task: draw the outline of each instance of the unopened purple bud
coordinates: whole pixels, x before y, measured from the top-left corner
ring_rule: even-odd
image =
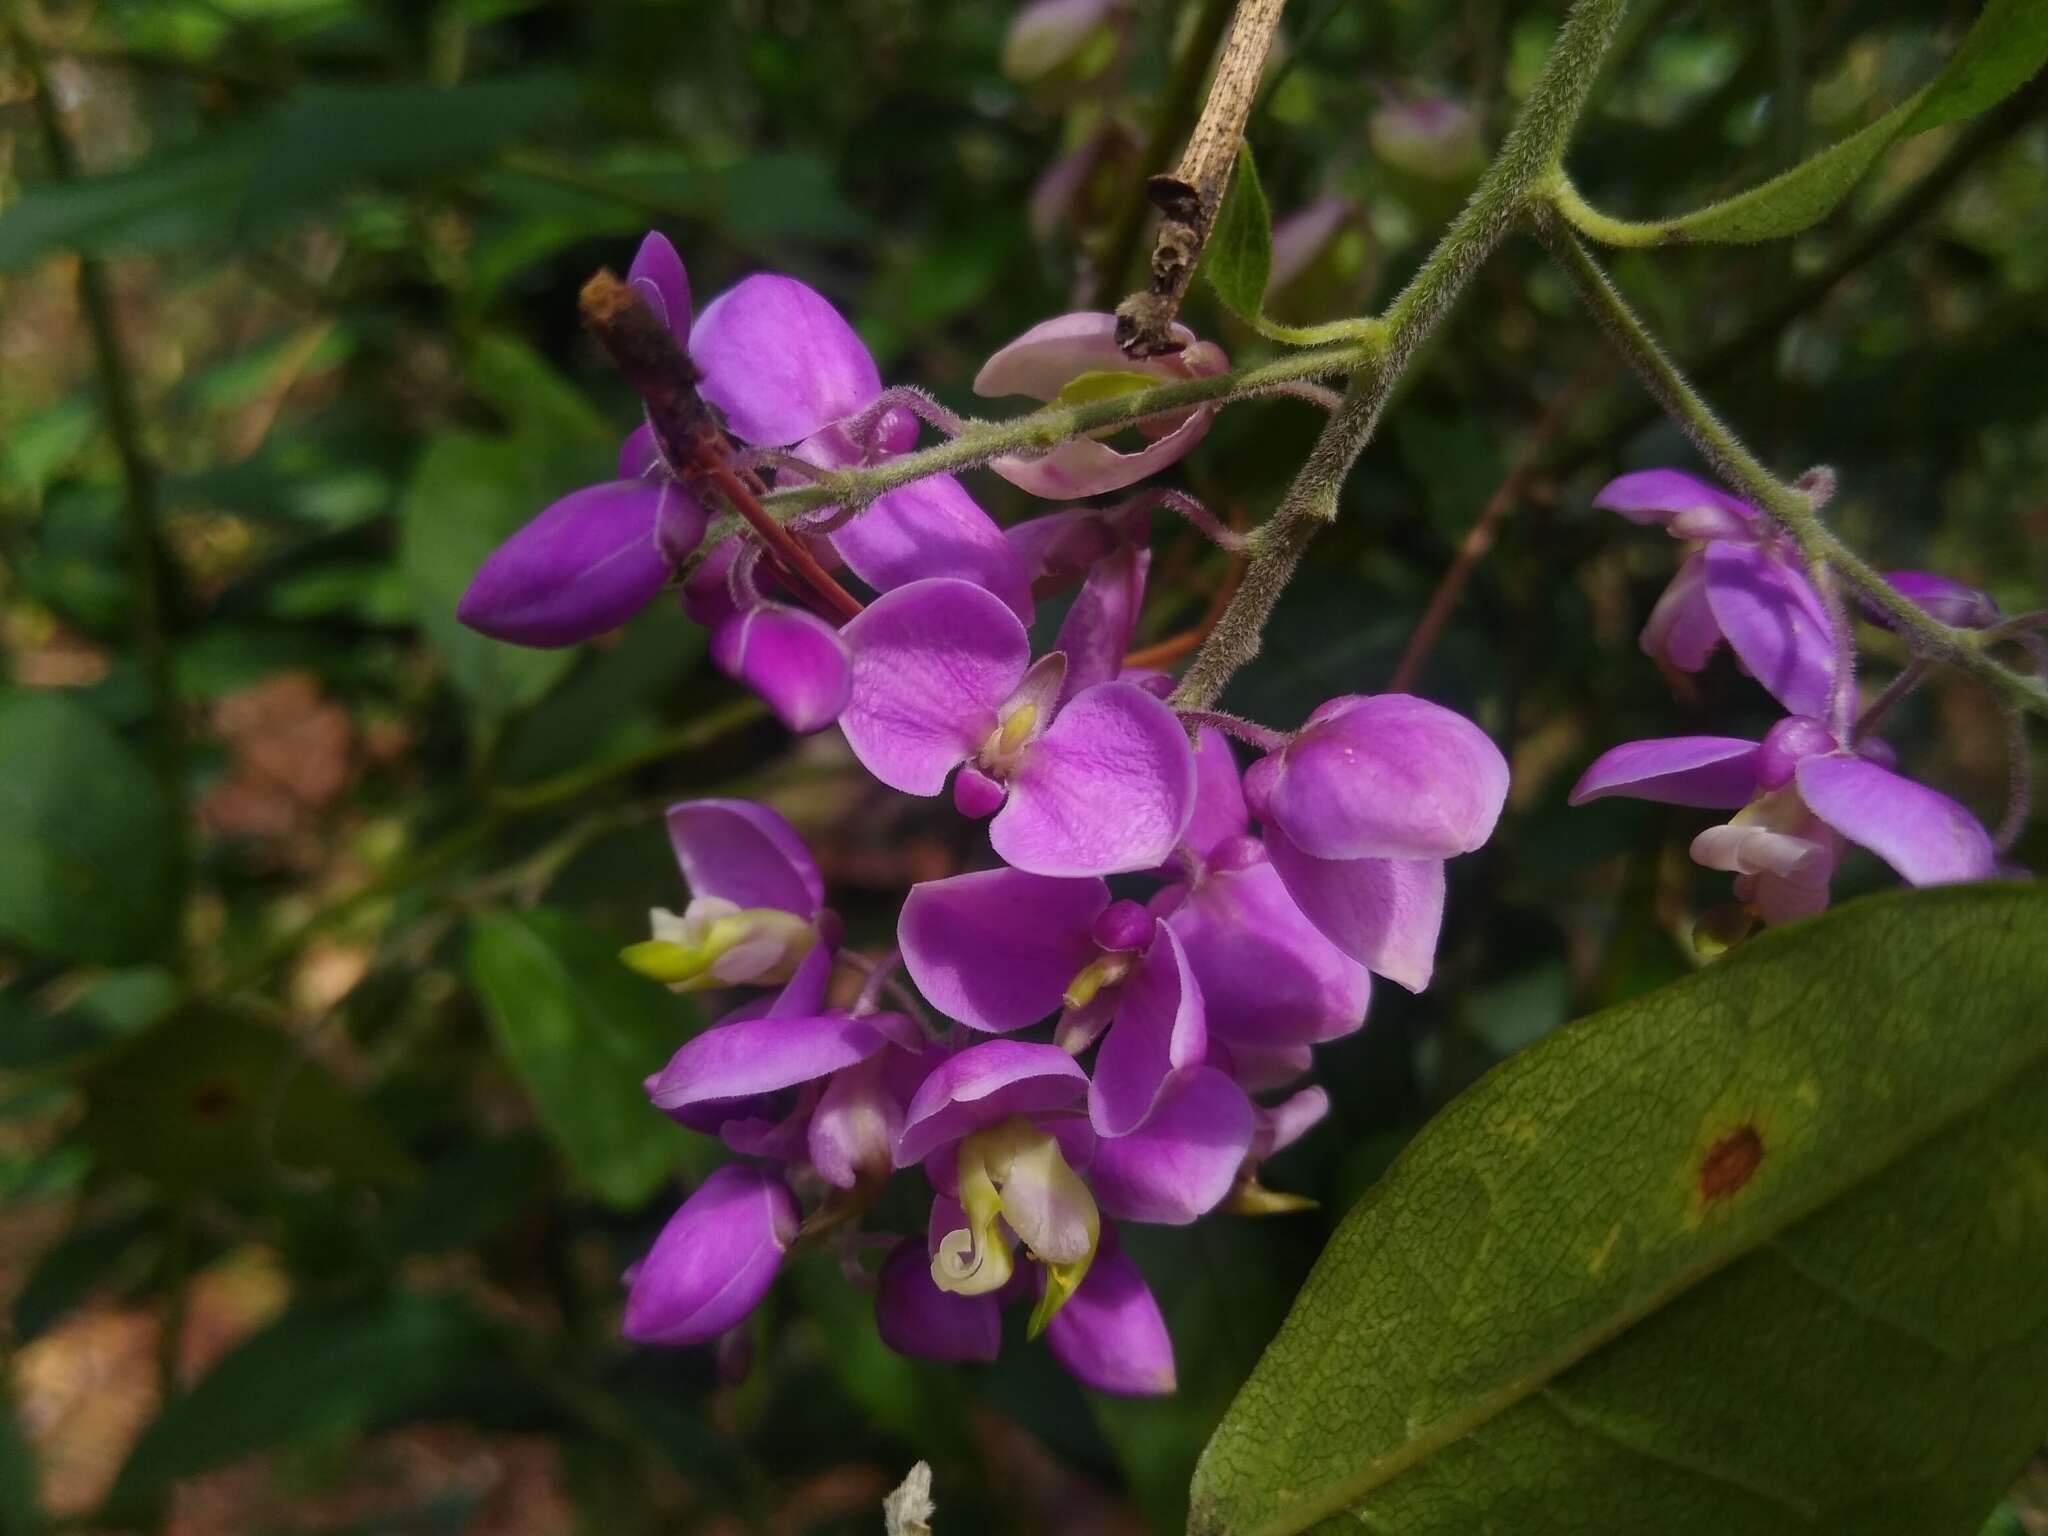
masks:
[[[1226,839],[1211,852],[1206,862],[1211,872],[1231,872],[1244,870],[1266,861],[1267,855],[1263,843],[1257,838],[1247,835],[1239,835]]]
[[[1833,751],[1838,744],[1822,722],[1806,716],[1791,716],[1780,721],[1766,734],[1756,760],[1756,775],[1759,788],[1766,790],[1775,790],[1790,782],[1803,758]]]
[[[1146,947],[1151,941],[1156,920],[1143,906],[1132,900],[1118,900],[1099,914],[1092,925],[1091,936],[1099,947],[1108,951],[1137,951]]]
[[[2003,615],[1998,603],[1985,592],[1936,573],[1920,571],[1896,571],[1885,575],[1889,584],[1939,622],[1957,627],[1979,629],[1998,623]],[[1871,620],[1886,629],[1896,629],[1896,622],[1865,598],[1861,600]]]
[[[616,628],[651,602],[669,579],[670,566],[657,540],[657,527],[672,500],[678,532],[693,514],[700,533],[704,514],[680,488],[636,480],[621,480],[584,488],[555,502],[493,552],[478,571],[456,609],[460,622],[496,639],[542,648],[569,646]]]
[[[986,1362],[995,1360],[1001,1347],[1000,1299],[995,1294],[967,1295],[944,1292],[933,1282],[927,1243],[907,1239],[890,1252],[878,1278],[875,1312],[877,1328],[883,1343],[900,1354],[943,1361]]]
[[[622,1332],[637,1343],[694,1344],[710,1341],[745,1318],[769,1288],[800,1223],[795,1199],[779,1178],[751,1165],[729,1164],[713,1171],[674,1214],[634,1272],[625,1310]]]
[[[990,816],[1003,806],[1007,793],[1001,784],[972,764],[966,764],[958,772],[954,781],[953,796],[956,809],[964,816],[977,821]]]

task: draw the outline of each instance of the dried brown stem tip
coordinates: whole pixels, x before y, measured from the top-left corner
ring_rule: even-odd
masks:
[[[759,478],[732,466],[732,447],[696,389],[701,374],[664,323],[633,288],[608,269],[601,269],[582,289],[578,305],[586,323],[646,407],[649,423],[663,458],[680,480],[696,492],[715,491],[746,521],[760,539],[777,578],[828,617],[840,622],[860,614],[862,605],[841,587],[801,540],[777,523],[759,503]]]
[[[1146,194],[1163,215],[1151,260],[1147,285],[1117,306],[1117,343],[1129,357],[1144,358],[1179,351],[1183,344],[1173,337],[1172,326],[1222,202],[1285,0],[1241,0],[1232,18],[1205,105],[1175,172],[1151,178]]]

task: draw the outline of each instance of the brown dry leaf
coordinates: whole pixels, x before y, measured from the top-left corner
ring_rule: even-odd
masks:
[[[201,821],[213,832],[250,839],[270,859],[307,868],[319,860],[324,841],[316,836],[321,814],[343,796],[354,776],[355,727],[345,708],[323,697],[319,681],[311,673],[292,670],[221,698],[213,710],[213,726],[232,756],[229,776],[213,787],[200,806]]]

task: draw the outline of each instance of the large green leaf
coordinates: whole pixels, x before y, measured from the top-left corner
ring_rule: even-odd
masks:
[[[150,958],[169,946],[174,905],[170,818],[157,784],[130,747],[98,716],[69,696],[46,692],[14,691],[0,694],[0,938],[55,957],[116,963]]]
[[[1750,242],[1798,234],[1826,216],[1896,140],[1974,115],[2016,90],[2048,62],[2048,7],[2035,0],[1987,0],[1974,25],[1936,78],[1879,119],[1767,182],[1693,212],[1665,220],[1638,223],[1613,219],[1581,205],[1567,210],[1574,223],[1590,237],[1617,245],[1640,246],[1677,242]]]
[[[1987,887],[1888,894],[1759,939],[1694,978],[1563,1029],[1497,1069],[1439,1115],[1342,1225],[1207,1450],[1193,1482],[1194,1530],[1206,1536],[1278,1536],[1311,1528],[1405,1536],[1485,1530],[1934,1536],[1975,1531],[2048,1423],[2048,892],[2041,887]]]
[[[618,960],[619,943],[561,911],[543,908],[528,912],[486,911],[474,919],[468,950],[468,972],[485,1006],[502,1053],[525,1086],[544,1124],[581,1180],[602,1198],[626,1209],[644,1203],[687,1158],[686,1135],[647,1103],[643,1083],[679,1045],[693,1017],[687,1006],[626,969]]]
[[[503,1343],[493,1325],[452,1298],[401,1293],[360,1304],[298,1306],[238,1346],[145,1431],[121,1469],[105,1513],[130,1522],[164,1492],[171,1482],[266,1449],[298,1441],[346,1436],[409,1415],[440,1396],[470,1387],[503,1359]]]

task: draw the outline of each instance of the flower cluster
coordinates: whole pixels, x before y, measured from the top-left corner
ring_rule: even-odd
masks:
[[[1896,771],[1894,753],[1872,733],[1890,696],[1857,717],[1850,615],[1822,599],[1792,545],[1749,503],[1680,471],[1659,468],[1623,476],[1602,489],[1594,503],[1642,524],[1657,525],[1689,545],[1677,574],[1654,608],[1640,639],[1644,652],[1679,671],[1700,671],[1722,643],[1788,714],[1760,739],[1690,736],[1623,743],[1589,766],[1570,796],[1573,805],[1617,795],[1736,813],[1695,837],[1690,852],[1699,865],[1734,874],[1734,896],[1748,919],[1777,924],[1824,910],[1837,865],[1850,842],[1875,853],[1911,885],[1930,885],[1986,878],[2001,869],[1992,835],[1957,801]],[[1933,573],[1905,571],[1886,579],[1944,623],[1981,629],[1999,621],[1998,606],[1985,594]]]
[[[1485,842],[1504,804],[1508,767],[1487,736],[1451,711],[1404,694],[1334,698],[1292,733],[1169,708],[1170,679],[1124,665],[1145,595],[1151,508],[1169,504],[1226,540],[1201,508],[1170,490],[1107,506],[1072,505],[1001,531],[951,476],[922,478],[857,510],[788,525],[824,567],[848,571],[874,594],[850,620],[807,609],[744,532],[714,539],[703,480],[664,459],[660,434],[643,425],[621,447],[619,478],[558,501],[490,557],[461,604],[465,623],[520,644],[568,645],[614,626],[671,587],[712,633],[712,656],[800,732],[838,724],[852,753],[881,784],[987,819],[994,865],[912,888],[887,957],[849,952],[815,864],[794,830],[768,807],[731,799],[678,804],[667,825],[690,899],[623,955],[636,970],[680,990],[755,989],[648,1080],[654,1106],[740,1154],[692,1193],[630,1276],[624,1331],[641,1342],[707,1343],[736,1326],[762,1297],[793,1245],[832,1242],[876,1294],[879,1332],[898,1351],[954,1361],[994,1357],[1006,1303],[1030,1302],[1029,1330],[1091,1386],[1130,1394],[1171,1390],[1173,1351],[1149,1288],[1117,1241],[1115,1222],[1185,1224],[1218,1209],[1257,1214],[1299,1204],[1259,1183],[1259,1166],[1326,1113],[1324,1091],[1303,1084],[1314,1046],[1362,1027],[1374,973],[1414,990],[1429,981],[1444,904],[1444,862]],[[849,325],[820,295],[787,276],[751,276],[694,315],[684,268],[664,238],[649,235],[627,280],[687,353],[739,467],[781,477],[903,454],[938,411],[914,391],[887,391]],[[1222,369],[1222,353],[1183,331],[1181,351],[1135,364],[1116,349],[1108,313],[1046,320],[991,357],[975,383],[980,393],[1075,401]],[[1026,491],[1057,500],[1121,491],[1180,458],[1207,430],[1210,407],[1145,420],[1137,449],[1085,437],[988,466]],[[863,1232],[896,1172],[915,1168],[930,1194],[923,1232]],[[1052,649],[1034,659],[1029,629],[1037,600],[1073,591]],[[1261,751],[1245,769],[1223,726]]]

